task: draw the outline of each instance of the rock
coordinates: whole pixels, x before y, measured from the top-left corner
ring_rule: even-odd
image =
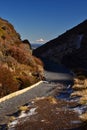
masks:
[[[31,45],[29,41],[26,39],[21,42],[25,43],[23,44],[25,47],[27,51],[28,48],[28,52],[30,48],[31,50]]]

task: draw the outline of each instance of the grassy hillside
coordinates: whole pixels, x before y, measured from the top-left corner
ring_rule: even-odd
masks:
[[[33,56],[32,57],[32,52],[30,44],[28,40],[26,40],[22,41],[20,36],[16,31],[13,26],[8,21],[1,19],[0,20],[0,97],[2,97],[8,94],[13,92],[24,88],[30,86],[30,85],[35,83],[43,78],[43,63],[37,58]]]

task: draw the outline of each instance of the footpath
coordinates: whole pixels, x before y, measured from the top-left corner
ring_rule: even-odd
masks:
[[[49,62],[45,61],[45,73],[46,81],[41,82],[40,84],[35,87],[34,87],[27,91],[21,94],[9,99],[2,102],[0,102],[0,124],[5,124],[8,120],[8,115],[9,115],[15,112],[19,109],[19,107],[29,102],[29,100],[40,97],[49,96],[47,95],[52,95],[55,91],[58,86],[62,87],[61,86],[61,82],[62,83],[66,85],[68,85],[72,82],[72,78],[73,78],[70,72],[68,71],[70,70],[67,70],[62,66],[55,64],[51,62],[47,63]]]

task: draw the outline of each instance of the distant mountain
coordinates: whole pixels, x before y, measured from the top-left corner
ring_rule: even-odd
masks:
[[[69,30],[68,30],[64,33],[58,37],[50,41],[45,44],[34,50],[33,54],[38,57],[43,57],[49,59],[58,63],[61,63],[70,68],[86,68],[87,70],[87,20],[84,21],[76,26]]]

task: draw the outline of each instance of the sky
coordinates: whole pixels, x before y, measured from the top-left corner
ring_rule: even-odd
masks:
[[[87,19],[87,0],[0,0],[0,17],[9,21],[13,25],[16,30],[21,36],[22,39],[27,39],[31,42],[29,43],[44,43],[57,37],[61,34],[78,24],[82,22],[86,19]]]

